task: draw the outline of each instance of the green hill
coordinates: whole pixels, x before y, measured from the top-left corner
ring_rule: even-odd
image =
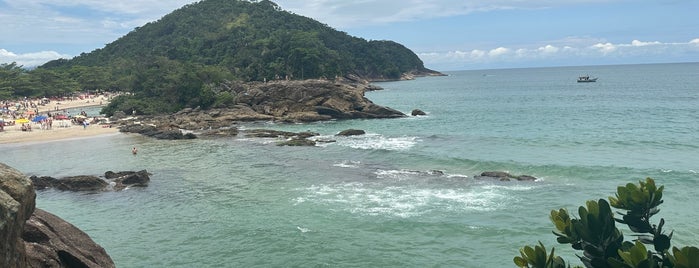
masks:
[[[164,57],[168,59],[207,65],[223,66],[232,71],[235,76],[245,80],[255,80],[272,79],[276,76],[291,76],[297,79],[324,77],[354,73],[369,78],[398,79],[402,73],[414,71],[426,71],[421,60],[411,51],[398,43],[387,41],[369,41],[347,35],[314,20],[284,11],[271,1],[254,2],[231,0],[207,0],[185,6],[165,16],[158,21],[146,24],[103,48],[74,58],[69,65],[102,66],[122,59],[141,61],[145,58]]]
[[[161,103],[151,112],[169,112],[180,108],[197,106],[208,107],[217,102],[215,88],[220,82],[228,80],[247,81],[266,81],[280,79],[334,78],[339,76],[354,75],[370,80],[395,80],[406,74],[433,74],[414,53],[402,45],[391,41],[369,41],[346,34],[317,21],[285,11],[271,1],[213,0],[204,0],[181,8],[156,21],[137,28],[126,35],[100,49],[85,53],[70,60],[62,59],[49,62],[37,69],[44,72],[55,72],[73,79],[84,89],[92,90],[97,89],[130,91],[141,98]]]

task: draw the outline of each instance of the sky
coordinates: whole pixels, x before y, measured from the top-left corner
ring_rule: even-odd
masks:
[[[699,1],[693,0],[409,0],[275,0],[281,8],[293,13],[315,19],[336,29],[369,40],[390,40],[403,44],[417,54],[428,68],[441,71],[510,68],[684,62],[699,62]],[[0,64],[13,62],[26,67],[34,67],[57,58],[69,58],[101,48],[145,23],[154,21],[182,6],[199,1],[181,0],[0,0]]]

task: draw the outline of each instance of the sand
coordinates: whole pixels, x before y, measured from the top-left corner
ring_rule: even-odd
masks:
[[[119,132],[117,128],[111,128],[106,125],[90,125],[86,127],[75,125],[71,125],[67,127],[59,127],[55,120],[52,129],[44,130],[40,128],[40,124],[32,123],[32,131],[21,131],[21,123],[14,126],[5,126],[3,131],[0,132],[0,144],[24,143],[35,142],[44,142],[71,139],[77,139],[102,135],[115,134]],[[98,96],[88,100],[59,101],[58,103],[53,101],[45,105],[38,107],[40,114],[44,114],[47,112],[54,112],[57,105],[59,110],[94,106],[107,105],[108,101],[106,97],[102,96]]]

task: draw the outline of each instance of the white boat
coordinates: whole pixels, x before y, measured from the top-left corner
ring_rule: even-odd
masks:
[[[596,82],[598,78],[591,78],[588,76],[582,76],[578,77],[578,78],[577,82],[581,83],[586,82]]]

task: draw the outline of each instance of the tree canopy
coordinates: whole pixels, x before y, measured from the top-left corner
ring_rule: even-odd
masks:
[[[120,90],[134,93],[131,97],[165,104],[147,110],[154,112],[167,112],[187,107],[207,107],[217,100],[210,88],[225,80],[252,81],[283,79],[331,78],[351,74],[370,79],[399,79],[402,74],[412,72],[431,72],[414,53],[402,45],[391,41],[371,41],[351,36],[312,19],[285,11],[271,1],[217,0],[203,0],[180,8],[156,21],[145,24],[104,47],[71,59],[60,59],[49,62],[31,71],[17,70],[17,65],[3,65],[0,75],[0,96],[39,96],[81,90]],[[21,80],[10,79],[6,81],[5,77],[27,76]],[[51,91],[38,85],[53,84]],[[114,108],[127,111],[128,107]]]

